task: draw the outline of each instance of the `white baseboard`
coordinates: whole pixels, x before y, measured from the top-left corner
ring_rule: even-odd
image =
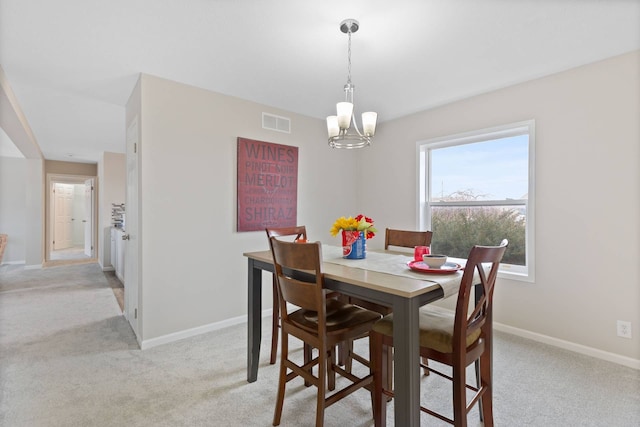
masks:
[[[43,268],[43,264],[33,264],[29,265],[25,265],[24,269],[26,270],[37,269],[41,269]]]
[[[187,338],[214,331],[243,323],[247,323],[248,317],[247,315],[243,315],[218,322],[212,323],[198,327],[165,335],[147,340],[143,340],[140,344],[141,350],[143,350]],[[262,317],[271,316],[272,309],[262,311]]]
[[[556,338],[494,322],[494,326],[495,330],[518,336],[578,353],[615,363],[635,369],[640,371],[640,360],[635,359]],[[143,341],[139,344],[142,350],[205,333],[222,329],[231,326],[247,322],[248,316],[244,315],[233,318],[186,330]],[[262,312],[262,317],[271,317],[272,313],[272,309],[267,309]],[[443,311],[449,311],[444,308]]]
[[[635,359],[575,343],[552,337],[494,322],[493,326],[495,330],[508,333],[535,341],[561,348],[585,355],[612,362],[638,370],[640,370],[640,360]]]
[[[15,265],[26,264],[26,261],[24,260],[20,260],[18,261],[3,261],[0,265]]]
[[[612,362],[638,370],[640,370],[640,360],[601,350],[575,343],[549,336],[510,326],[493,321],[493,326],[495,330],[526,338],[535,341],[561,348],[581,354]],[[434,309],[448,313],[453,314],[452,310],[436,306]]]

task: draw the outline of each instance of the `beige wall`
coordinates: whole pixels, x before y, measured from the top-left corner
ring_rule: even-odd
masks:
[[[416,182],[416,143],[426,139],[532,119],[536,120],[536,283],[501,279],[497,290],[495,314],[497,327],[575,350],[635,366],[640,363],[640,348],[637,332],[631,340],[616,337],[616,320],[630,320],[637,330],[640,324],[640,276],[635,262],[640,255],[640,167],[640,127],[637,119],[640,115],[640,52],[636,52],[387,122],[382,122],[372,148],[354,152],[328,150],[323,121],[276,109],[146,75],[141,78],[140,91],[127,111],[127,121],[137,110],[141,115],[141,269],[142,343],[179,335],[187,331],[198,331],[246,314],[246,262],[241,252],[268,248],[262,232],[236,233],[235,184],[237,136],[299,146],[300,160],[298,223],[306,224],[313,239],[336,245],[327,232],[335,217],[363,212],[375,219],[378,227],[417,227]],[[261,111],[292,118],[292,135],[261,129]],[[594,253],[611,254],[611,263],[589,262]],[[382,238],[370,241],[372,249],[384,245]],[[266,286],[263,307],[270,307],[270,296]]]
[[[437,108],[381,124],[374,146],[362,153],[360,180],[375,190],[375,197],[361,197],[362,210],[385,226],[416,227],[416,145],[418,141],[531,119],[536,120],[536,283],[500,280],[495,295],[495,320],[510,330],[575,349],[585,346],[606,358],[608,352],[619,355],[640,366],[640,273],[637,267],[640,254],[640,51],[632,53]],[[632,321],[633,340],[616,337],[617,319]]]
[[[0,126],[26,159],[24,163],[25,171],[22,182],[19,174],[14,176],[11,171],[0,171],[0,179],[8,179],[14,183],[11,190],[22,189],[24,194],[24,203],[16,202],[16,211],[9,205],[7,215],[13,219],[20,215],[20,210],[24,209],[24,233],[19,227],[13,226],[11,231],[19,246],[14,248],[10,235],[8,242],[8,256],[14,261],[24,261],[26,268],[40,268],[44,260],[44,234],[45,172],[43,155],[24,114],[12,90],[1,66],[0,67]],[[5,196],[0,194],[0,202],[5,202]]]
[[[340,216],[357,214],[355,196],[359,191],[355,181],[359,153],[330,150],[326,140],[326,127],[323,121],[150,76],[143,75],[141,81],[141,168],[140,173],[142,281],[141,288],[142,342],[246,315],[246,260],[241,254],[246,251],[269,249],[264,232],[236,232],[236,164],[237,136],[299,147],[298,223],[306,225],[311,239],[337,244],[328,232],[334,219]],[[291,118],[291,134],[264,130],[261,126],[262,111]],[[264,308],[271,307],[269,287],[265,287]],[[136,108],[133,97],[127,112],[128,122]]]
[[[45,160],[45,173],[50,174],[63,174],[68,175],[91,176],[97,176],[97,164],[91,163],[68,162],[49,160]]]
[[[27,225],[25,235],[25,262],[26,268],[40,268],[44,261],[45,223],[45,168],[43,160],[26,158],[26,181],[25,185],[26,207],[26,216],[25,221]]]
[[[27,162],[25,158],[4,157],[0,156],[0,234],[8,234],[7,246],[1,263],[24,263],[26,255],[26,230],[28,225],[25,220],[27,214],[26,207],[26,194]]]

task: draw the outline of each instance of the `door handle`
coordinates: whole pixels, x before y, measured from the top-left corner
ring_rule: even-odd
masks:
[[[128,240],[130,239],[130,235],[129,234],[125,234],[122,236],[122,240]]]
[[[83,224],[84,223],[88,222],[86,220],[82,220]]]

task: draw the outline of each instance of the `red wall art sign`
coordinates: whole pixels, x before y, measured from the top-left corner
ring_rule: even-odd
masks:
[[[298,147],[289,146],[259,141],[238,137],[237,142],[237,231],[250,231],[263,230],[269,227],[285,227],[297,225],[297,203]]]

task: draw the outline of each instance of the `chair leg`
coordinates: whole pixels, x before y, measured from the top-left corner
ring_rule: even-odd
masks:
[[[276,426],[280,424],[283,406],[284,397],[285,393],[286,379],[286,367],[285,362],[288,358],[288,334],[284,333],[283,332],[282,337],[281,359],[280,363],[279,378],[276,405],[274,414],[273,425]]]
[[[493,427],[492,396],[492,381],[491,356],[491,352],[486,350],[480,359],[480,383],[483,387],[487,387],[479,403],[480,404],[479,408],[481,412],[483,421],[485,427]]]
[[[277,356],[278,341],[280,312],[279,307],[279,300],[278,296],[277,283],[274,274],[273,281],[273,298],[272,329],[272,340],[271,345],[270,364],[275,364]]]
[[[388,391],[392,391],[393,389],[393,346],[386,346],[384,362],[386,365],[385,383]],[[391,397],[387,396],[386,401],[391,401]]]
[[[386,390],[393,390],[393,347],[389,346],[385,346],[386,350],[386,354],[384,359],[386,366],[385,382],[386,386]],[[350,373],[352,369],[353,359],[351,356],[352,352],[353,352],[354,340],[350,340],[342,344],[347,348],[347,356],[345,360],[345,370]],[[392,397],[386,396],[386,401],[391,401]]]
[[[467,427],[466,396],[466,368],[461,360],[457,362],[454,362],[454,366],[452,366],[453,376],[453,415],[454,425],[457,427]]]
[[[347,355],[348,349],[346,344],[344,343],[339,343],[338,346],[338,350],[337,355],[338,353],[338,358],[337,362],[339,366],[344,366],[346,365]]]
[[[312,360],[312,348],[309,344],[305,343],[303,345],[303,357],[304,363],[305,365]],[[305,379],[304,383],[305,387],[308,387],[312,385],[309,381]],[[311,371],[313,370],[309,369],[309,373],[313,372]]]
[[[333,351],[328,352],[320,349],[318,356],[319,360],[318,365],[318,375],[317,398],[316,421],[316,427],[322,427],[324,422],[324,416],[326,393],[327,373],[326,369],[330,360],[328,354]]]
[[[342,343],[343,352],[342,350],[343,356],[344,356],[343,360],[343,364],[347,372],[351,373],[352,371],[353,360],[351,356],[353,352],[354,346],[354,340],[350,339]]]
[[[336,373],[332,365],[335,364],[335,360],[336,356],[335,352],[333,348],[332,348],[327,351],[327,377],[328,383],[327,390],[331,391],[335,390],[336,384]]]
[[[481,386],[480,365],[480,361],[479,359],[474,362],[474,366],[476,379],[476,387],[479,389]],[[478,403],[478,405],[479,418],[482,423],[484,420],[482,398]]]

